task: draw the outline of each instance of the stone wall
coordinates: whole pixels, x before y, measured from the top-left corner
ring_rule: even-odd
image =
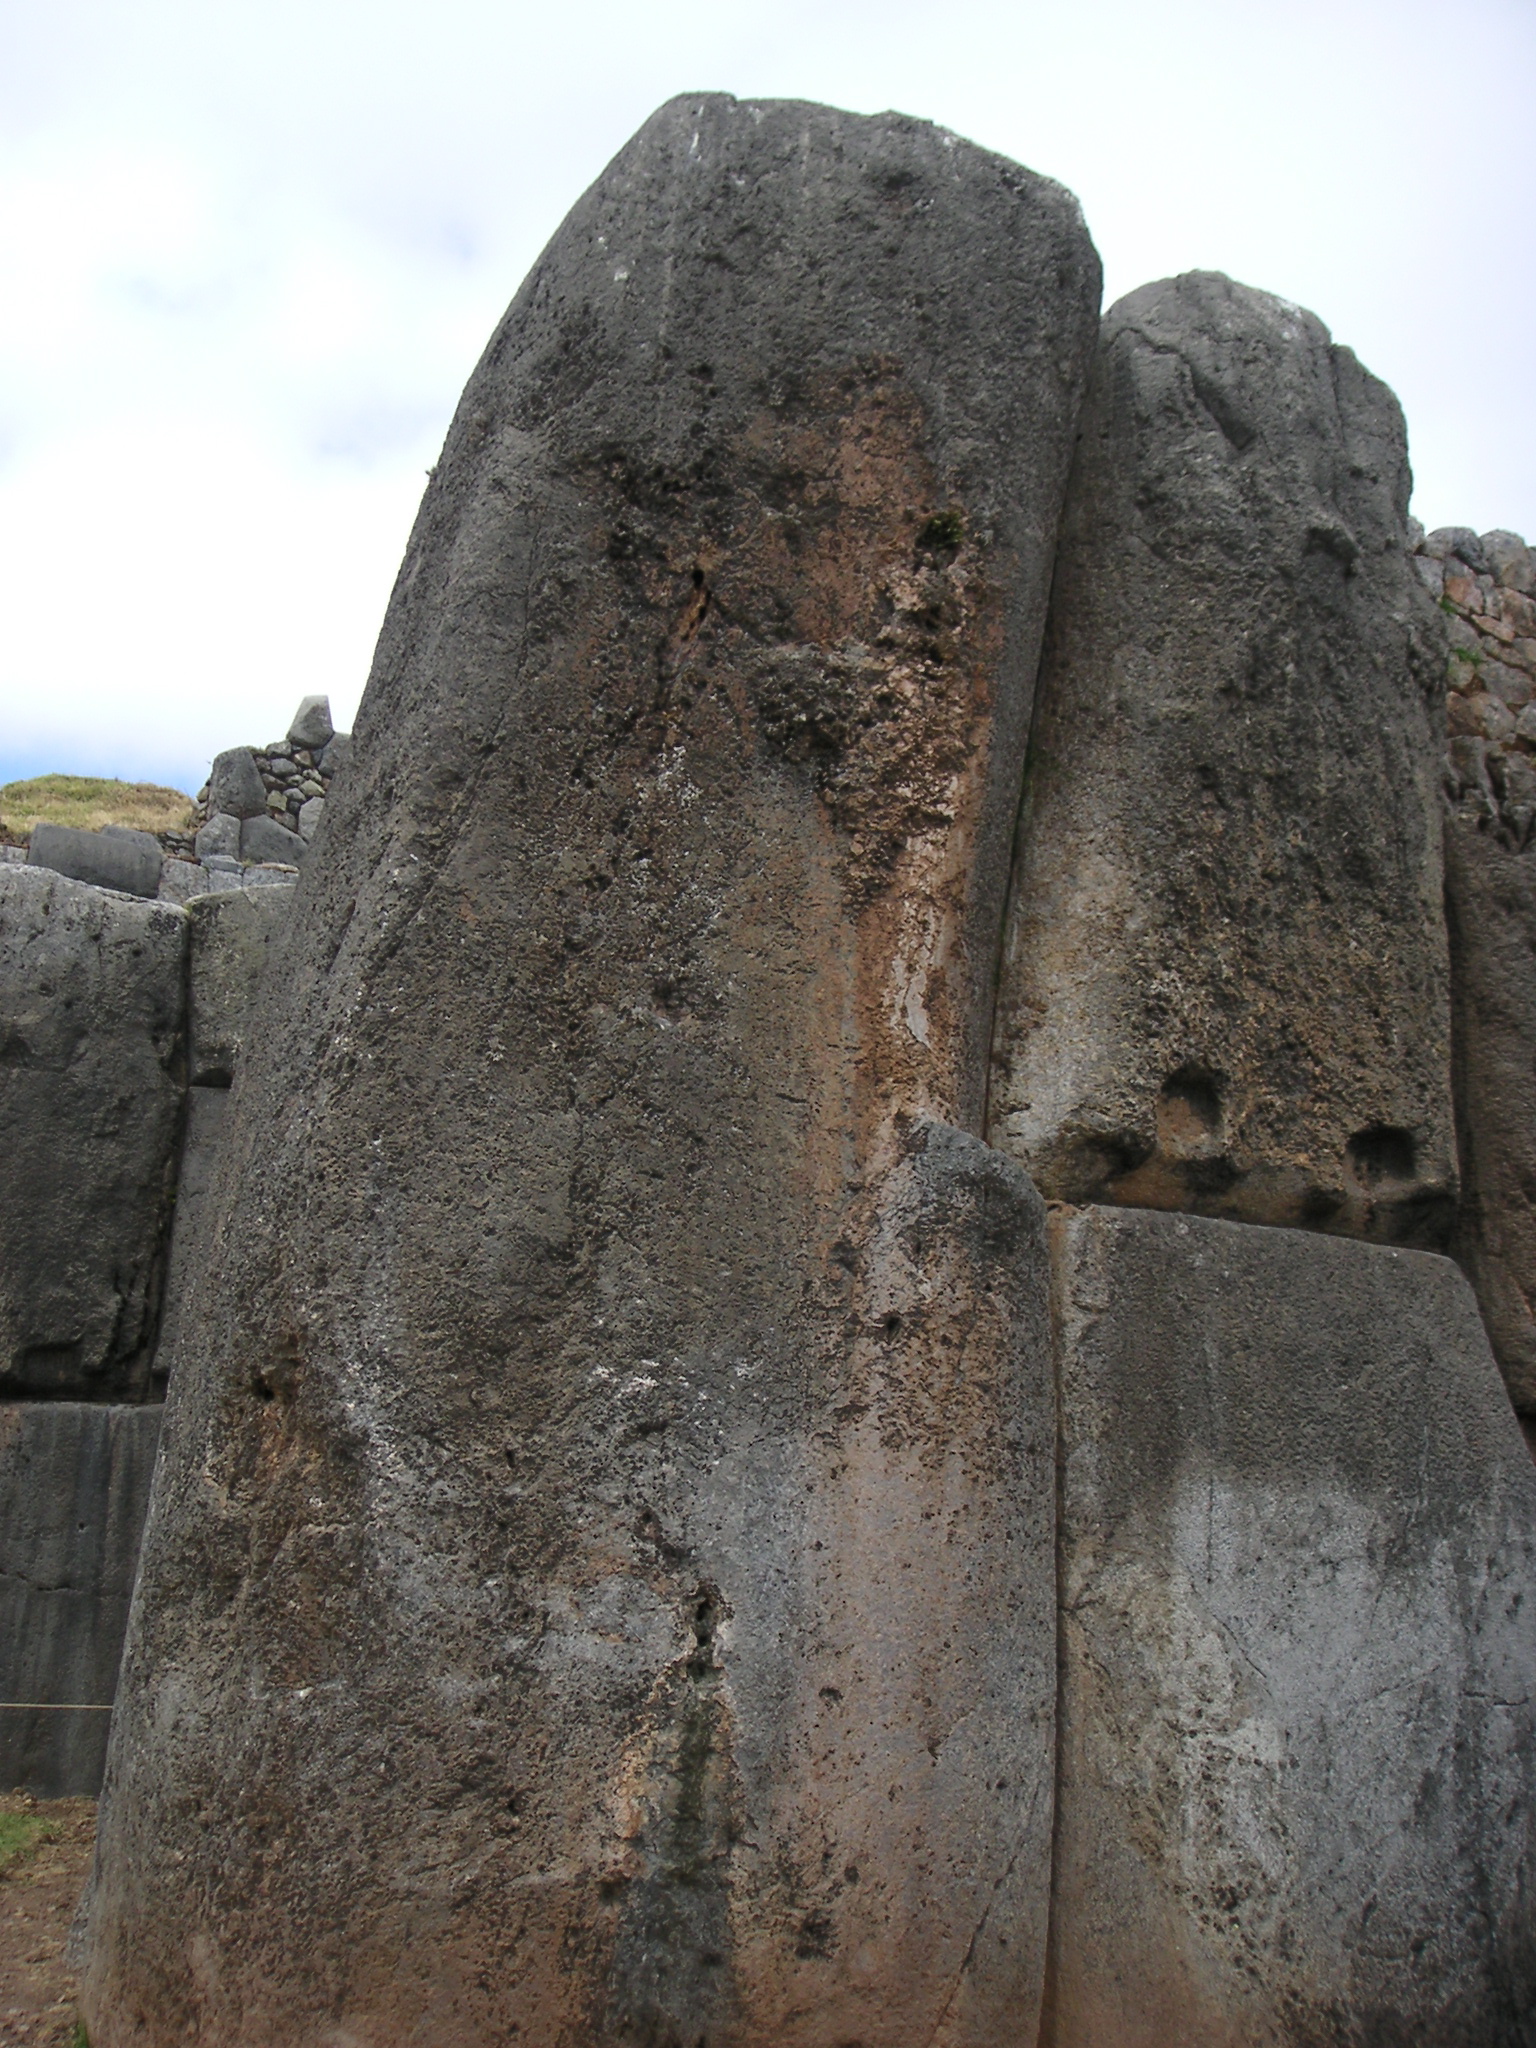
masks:
[[[1444,787],[1447,919],[1451,949],[1456,1108],[1462,1183],[1453,1249],[1474,1284],[1490,1337],[1518,1409],[1536,1431],[1536,1119],[1536,641],[1536,558],[1517,535],[1452,528],[1418,539],[1414,567],[1445,613],[1449,640]]]
[[[46,824],[36,827],[27,845],[0,844],[0,865],[35,865],[121,893],[185,903],[197,894],[292,882],[318,832],[335,779],[349,755],[351,735],[333,730],[327,697],[304,698],[285,738],[261,750],[240,746],[221,752],[196,800],[192,830],[151,833],[113,826],[96,831]]]
[[[1533,1999],[1536,1474],[1446,1243],[1458,1217],[1451,971],[1441,864],[1445,619],[1413,567],[1404,427],[1393,397],[1301,309],[1208,275],[1149,286],[1094,323],[1094,257],[1063,194],[918,122],[702,96],[663,108],[577,206],[481,358],[423,502],[361,714],[359,762],[305,883],[286,981],[233,1102],[214,1233],[183,1304],[168,1437],[129,1635],[86,1939],[85,2013],[100,2048],[154,2048],[173,2031],[255,2048],[277,2039],[864,2047],[1223,2048],[1373,2041],[1528,2048]],[[988,1087],[994,968],[1008,952]]]
[[[134,898],[33,865],[0,865],[0,1154],[7,1163],[0,1206],[0,1782],[49,1796],[95,1792],[101,1780],[111,1703],[165,1395],[167,1343],[205,1252],[209,1195],[233,1079],[243,1061],[258,985],[288,920],[292,887],[216,888],[187,904]]]
[[[84,1932],[86,2017],[98,2048],[287,2041],[997,2048],[1214,2048],[1423,2041],[1445,2048],[1529,2048],[1536,2001],[1536,1480],[1456,1250],[1518,1402],[1535,1403],[1536,899],[1529,558],[1513,537],[1411,532],[1405,430],[1393,396],[1300,308],[1205,273],[1149,285],[1096,321],[1097,261],[1067,194],[919,122],[704,96],[662,109],[554,238],[466,391],[395,587],[353,769],[327,800],[322,708],[307,702],[284,747],[219,756],[191,851],[148,902],[46,871],[42,856],[132,877],[144,848],[56,842],[0,876],[0,1139],[25,1160],[0,1265],[17,1399],[0,1414],[0,1604],[15,1767],[72,1786],[98,1763],[25,1689],[84,1717],[109,1690],[161,1383],[171,1378]],[[330,801],[298,896],[280,878]]]

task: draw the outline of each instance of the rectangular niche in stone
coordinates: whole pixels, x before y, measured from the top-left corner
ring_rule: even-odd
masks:
[[[1061,1418],[1060,1726],[1047,2048],[1207,2048],[1368,2041],[1525,2048],[1536,2007],[1532,1768],[1536,1715],[1536,1477],[1463,1277],[1442,1257],[1202,1219],[1090,1208],[1052,1221]]]

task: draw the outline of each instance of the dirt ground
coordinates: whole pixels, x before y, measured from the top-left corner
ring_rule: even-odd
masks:
[[[0,2048],[75,2048],[77,2024],[73,1980],[62,1955],[73,1915],[89,1869],[96,1819],[96,1802],[88,1799],[45,1801],[14,1795],[0,1798],[0,1816],[23,1815],[46,1823],[31,1845],[6,1860],[0,1870]]]

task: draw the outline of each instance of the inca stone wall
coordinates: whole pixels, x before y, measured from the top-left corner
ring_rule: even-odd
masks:
[[[0,1232],[0,1783],[48,1797],[94,1793],[100,1786],[113,1693],[159,1431],[170,1336],[205,1247],[207,1188],[260,980],[286,918],[291,888],[208,894],[187,909],[70,879],[43,866],[0,867],[0,1154],[6,1161]]]
[[[1532,1404],[1525,1171],[1535,1070],[1527,556],[1511,535],[1425,538],[1408,521],[1403,425],[1393,400],[1297,307],[1205,274],[1165,281],[1096,318],[1097,264],[1074,204],[1058,187],[899,116],[722,100],[674,102],[635,138],[566,221],[496,334],[466,393],[406,554],[359,727],[298,890],[249,887],[315,801],[319,706],[282,750],[231,750],[214,765],[199,863],[168,862],[184,967],[170,1272],[150,1375],[170,1398],[83,1921],[85,2009],[95,2048],[1531,2048],[1536,2039],[1536,1480],[1467,1286],[1518,1403]],[[94,1683],[114,1664],[128,1538],[92,1550],[85,1533],[134,1490],[100,1479],[103,1422],[154,1411],[34,1399],[10,1421],[23,1551],[65,1558],[24,1473],[76,1473],[81,1561],[48,1568],[99,1620],[82,1630],[58,1604],[23,1618],[39,1676],[4,1683]],[[122,919],[124,898],[43,876],[82,928]]]

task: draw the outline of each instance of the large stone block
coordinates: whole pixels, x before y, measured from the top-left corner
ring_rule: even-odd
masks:
[[[1306,312],[1218,276],[1195,274],[1133,292],[1107,315],[1066,511],[1028,772],[998,1027],[990,1132],[1053,1198],[1181,1209],[1443,1246],[1455,1195],[1437,785],[1444,657],[1440,617],[1405,553],[1409,479],[1402,419],[1394,397]]]
[[[1477,1294],[1494,1351],[1520,1413],[1536,1421],[1536,1177],[1531,1169],[1536,1156],[1536,854],[1513,852],[1470,822],[1450,816],[1446,822],[1446,904],[1451,947],[1454,1063],[1462,1194],[1455,1248]]]
[[[285,1003],[242,1070],[206,1276],[175,1353],[162,1471],[114,1732],[84,1994],[93,2043],[128,2048],[193,2024],[218,2041],[607,2042],[984,2047],[1034,2024],[1042,1963],[1051,1751],[1050,1418],[1038,1202],[1021,1174],[979,1142],[1001,906],[1058,512],[1096,323],[1097,264],[1073,200],[1028,172],[905,118],[696,97],[662,109],[583,199],[531,274],[465,393],[403,564],[348,766],[296,900]]]
[[[40,823],[30,835],[29,863],[87,883],[141,897],[155,897],[160,884],[164,856],[157,840],[149,833],[127,830],[91,830]]]
[[[141,1398],[147,1387],[175,1171],[184,1051],[187,915],[177,905],[133,902],[40,868],[0,869],[0,1159],[0,1397]]]
[[[292,885],[204,894],[189,906],[190,935],[189,1076],[193,1086],[228,1087],[238,1067],[262,978],[270,960],[275,959],[291,919]]]
[[[108,1726],[161,1420],[160,1406],[113,1406],[67,1402],[40,1402],[0,1407],[0,1786],[25,1788],[40,1797],[93,1796],[99,1789],[107,1747]]]
[[[1433,2043],[1442,2048],[1511,2048],[1530,2042],[1536,2005],[1536,1479],[1462,1275],[1437,1256],[1197,1219],[1092,1209],[1053,1220],[1062,1438],[1060,1761],[1052,1929],[1050,2048],[1253,2048],[1253,2044]]]

